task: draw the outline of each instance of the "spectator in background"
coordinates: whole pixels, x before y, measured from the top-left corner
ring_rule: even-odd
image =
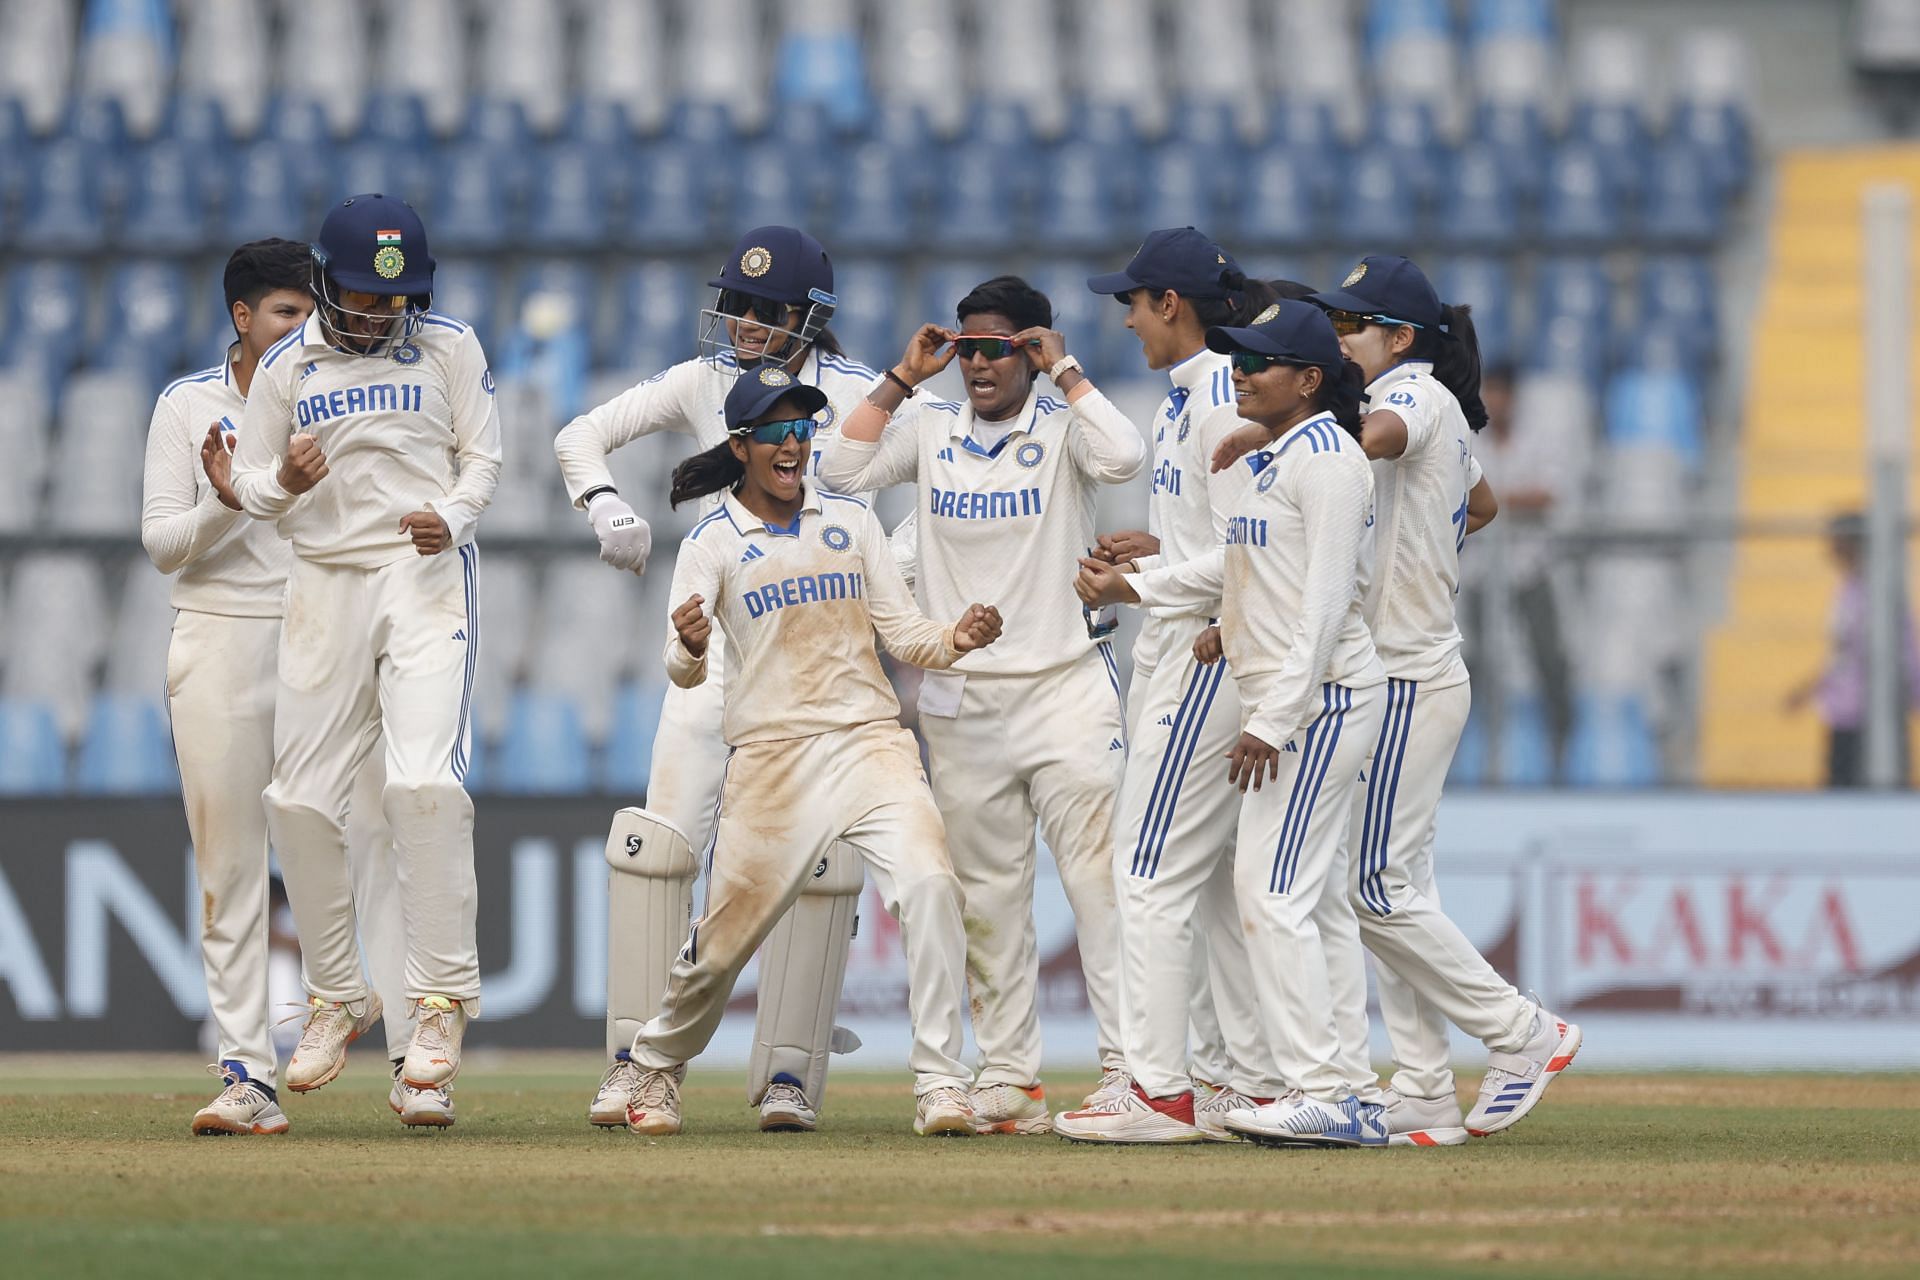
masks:
[[[1785,710],[1795,714],[1814,703],[1827,731],[1826,785],[1833,788],[1863,787],[1868,784],[1866,740],[1867,725],[1869,600],[1865,580],[1865,520],[1859,512],[1835,516],[1828,528],[1829,546],[1842,580],[1828,617],[1829,652],[1824,668],[1795,687],[1786,698]],[[1920,654],[1916,650],[1910,612],[1902,607],[1903,635],[1902,703],[1909,707],[1920,706]],[[1902,786],[1910,776],[1911,751],[1905,716],[1899,721],[1898,774]]]
[[[1573,678],[1565,636],[1564,611],[1553,580],[1554,550],[1551,539],[1557,509],[1575,506],[1586,456],[1585,448],[1568,448],[1561,434],[1542,423],[1515,430],[1514,374],[1510,367],[1494,366],[1484,372],[1480,392],[1490,420],[1473,445],[1485,473],[1500,495],[1504,548],[1498,586],[1483,572],[1461,608],[1469,620],[1466,633],[1475,651],[1469,663],[1476,670],[1493,669],[1480,661],[1487,628],[1496,625],[1494,592],[1500,592],[1526,650],[1532,679],[1540,697],[1552,750],[1551,779],[1561,782],[1574,713]],[[1514,681],[1510,675],[1497,687],[1511,691]]]

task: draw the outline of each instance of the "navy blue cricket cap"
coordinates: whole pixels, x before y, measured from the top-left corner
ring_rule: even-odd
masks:
[[[821,243],[797,227],[770,225],[751,229],[739,238],[719,274],[707,282],[710,287],[738,292],[803,307],[809,301],[835,305],[833,270],[830,259]]]
[[[1282,300],[1262,310],[1249,327],[1217,326],[1206,331],[1206,344],[1210,350],[1225,354],[1243,350],[1280,359],[1287,363],[1338,370],[1344,359],[1338,338],[1325,311],[1304,300]]]
[[[809,417],[828,406],[828,396],[817,387],[802,383],[779,366],[767,365],[742,373],[727,394],[724,405],[724,416],[728,432],[739,430],[762,416],[783,398],[789,398]]]
[[[431,293],[435,262],[428,249],[425,227],[417,212],[404,200],[378,193],[352,195],[328,212],[311,247],[315,259],[338,287],[371,294],[417,296]]]
[[[1119,296],[1138,289],[1172,290],[1185,298],[1226,298],[1232,291],[1225,280],[1229,273],[1237,275],[1241,272],[1229,253],[1192,226],[1151,231],[1124,270],[1090,277],[1087,283],[1092,293]]]
[[[1353,268],[1338,289],[1310,294],[1307,300],[1323,308],[1366,315],[1381,315],[1422,328],[1435,329],[1442,327],[1442,304],[1433,286],[1418,266],[1403,256],[1369,255]]]

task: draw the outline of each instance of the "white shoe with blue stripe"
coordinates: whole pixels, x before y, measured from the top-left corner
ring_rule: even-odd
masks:
[[[1465,1119],[1465,1127],[1474,1137],[1484,1137],[1511,1127],[1528,1114],[1557,1075],[1570,1064],[1583,1042],[1579,1025],[1568,1023],[1542,1007],[1537,1009],[1532,1037],[1519,1052],[1492,1052],[1489,1056],[1489,1068],[1482,1081],[1475,1104]]]
[[[1224,1127],[1260,1145],[1292,1147],[1386,1147],[1390,1142],[1384,1106],[1365,1102],[1350,1094],[1333,1104],[1306,1097],[1296,1090],[1267,1105],[1227,1116]]]

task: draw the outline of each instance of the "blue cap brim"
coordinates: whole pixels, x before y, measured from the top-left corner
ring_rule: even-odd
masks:
[[[728,403],[726,418],[728,430],[732,430],[763,415],[781,400],[790,398],[800,405],[802,412],[810,416],[827,407],[830,398],[816,386],[795,382],[779,386],[755,385],[755,394],[738,404]]]
[[[1258,329],[1250,327],[1233,327],[1217,326],[1206,331],[1205,340],[1207,347],[1216,353],[1225,354],[1243,350],[1271,356],[1286,356],[1290,354],[1280,343]]]
[[[1330,311],[1338,310],[1370,315],[1379,311],[1378,304],[1351,293],[1339,290],[1332,290],[1308,294],[1304,300]]]
[[[1104,274],[1087,278],[1087,284],[1090,291],[1100,295],[1119,296],[1146,286],[1123,271]]]

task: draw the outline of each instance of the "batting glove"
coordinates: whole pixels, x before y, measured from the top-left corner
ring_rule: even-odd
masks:
[[[589,519],[600,543],[600,559],[615,568],[643,574],[651,551],[652,541],[650,526],[629,505],[615,494],[607,493],[595,496],[588,504]]]

